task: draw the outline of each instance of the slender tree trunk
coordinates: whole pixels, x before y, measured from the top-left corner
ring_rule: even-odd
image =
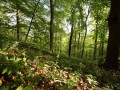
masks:
[[[101,50],[102,44],[102,42],[100,42],[99,47],[99,53],[98,54],[101,59],[101,54],[102,48]]]
[[[88,13],[86,17],[85,24],[85,35],[84,36],[82,48],[81,57],[83,57],[84,53],[85,43],[87,35],[87,23],[88,17],[90,13],[90,10],[88,10]]]
[[[54,35],[53,30],[54,18],[54,1],[52,0],[50,0],[50,50],[53,51],[53,39]]]
[[[72,5],[71,10],[71,33],[69,41],[69,45],[68,56],[71,56],[72,43],[73,36],[74,32],[74,17],[75,13],[75,9]]]
[[[77,37],[76,32],[75,30],[74,41],[74,57],[76,54],[76,39]]]
[[[31,20],[29,26],[25,39],[25,43],[27,39],[30,31],[31,29],[32,24],[35,17],[35,14],[37,10],[37,7],[39,3],[39,1],[38,1],[33,11]]]
[[[58,47],[57,42],[57,33],[54,33],[54,51],[56,54],[57,50],[57,45]]]
[[[104,54],[104,35],[100,43],[99,48],[99,56],[102,61]]]
[[[71,33],[69,43],[69,51],[68,56],[72,55],[71,54],[72,44],[72,40],[74,32],[74,28],[72,27],[74,27],[73,22],[71,28]]]
[[[60,33],[60,54],[62,51],[62,33]]]
[[[80,31],[78,34],[78,40],[77,49],[78,53],[77,51],[79,57],[80,55]]]
[[[101,56],[103,59],[104,53],[104,39],[101,44]]]
[[[20,39],[20,33],[19,20],[19,11],[17,6],[16,17],[17,24],[16,27],[17,25],[16,31],[17,29],[16,33],[17,31],[17,41],[21,40]]]
[[[111,0],[111,7],[109,16],[108,20],[109,30],[109,36],[108,41],[107,52],[106,59],[104,65],[105,68],[114,69],[118,69],[119,62],[118,58],[119,56],[120,42],[120,0]]]
[[[94,50],[93,59],[96,59],[97,51],[97,45],[98,33],[98,20],[96,20],[96,27],[95,34],[95,38],[94,47],[95,45]]]

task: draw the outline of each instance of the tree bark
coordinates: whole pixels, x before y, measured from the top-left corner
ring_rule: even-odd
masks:
[[[118,57],[119,57],[120,42],[120,0],[111,0],[111,5],[110,12],[108,20],[109,32],[108,44],[107,48],[107,52],[106,59],[104,65],[105,68],[114,69],[118,69],[119,63]]]
[[[27,39],[30,31],[31,29],[32,24],[35,17],[35,15],[39,1],[38,1],[33,11],[31,20],[29,26],[25,39],[25,43]]]
[[[74,31],[74,27],[73,22],[71,28],[71,33],[69,43],[69,51],[68,56],[72,55],[71,54],[72,44],[73,35]]]
[[[50,50],[53,51],[53,39],[54,35],[53,30],[54,18],[54,1],[52,0],[50,0]]]
[[[98,20],[96,20],[96,25],[95,36],[94,47],[95,45],[94,50],[93,59],[96,59],[97,53],[97,45],[98,33]]]
[[[77,32],[75,30],[74,39],[74,56],[76,56],[76,48],[77,42],[76,44],[77,38]]]
[[[78,56],[80,56],[80,39],[81,35],[79,31],[78,35],[78,39],[77,50]]]
[[[82,48],[81,56],[82,58],[84,54],[85,44],[86,39],[87,35],[87,23],[88,17],[90,13],[90,8],[89,6],[87,17],[86,15],[85,24],[85,36],[84,36]]]
[[[60,49],[60,54],[62,51],[62,31],[60,34],[60,47],[59,45]]]
[[[104,41],[102,41],[101,48],[101,56],[103,59],[104,53]]]
[[[102,37],[100,41],[99,50],[99,56],[101,60],[103,60],[104,54],[104,43],[105,35],[101,34]]]
[[[16,17],[16,23],[17,21],[16,26],[17,27],[16,29],[17,31],[16,30],[17,34],[17,41],[19,41],[20,37],[20,33],[19,20],[19,11],[17,6]]]
[[[75,10],[74,6],[71,6],[71,22],[70,20],[71,26],[71,33],[69,41],[69,45],[68,56],[71,56],[72,43],[73,36],[74,32],[74,20]]]

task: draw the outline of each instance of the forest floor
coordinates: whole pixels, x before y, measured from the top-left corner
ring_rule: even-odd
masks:
[[[104,70],[103,68],[99,68],[98,65],[98,61],[96,60],[89,59],[83,58],[83,59],[72,57],[67,57],[66,55],[62,54],[54,54],[49,51],[45,50],[41,51],[35,49],[31,50],[30,49],[28,50],[23,49],[23,50],[13,48],[6,51],[5,50],[0,51],[0,90],[120,90],[120,71],[112,70]]]

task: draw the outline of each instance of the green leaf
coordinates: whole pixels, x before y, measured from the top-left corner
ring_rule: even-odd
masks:
[[[20,62],[21,59],[17,57],[14,61],[16,63]]]
[[[23,58],[23,61],[26,62],[27,58]]]
[[[0,90],[9,90],[8,87],[0,87]]]
[[[9,70],[8,73],[9,76],[12,72],[12,70]]]
[[[23,90],[23,88],[24,87],[20,86],[15,90]]]
[[[8,67],[7,67],[3,70],[2,74],[4,74],[8,71]]]
[[[33,79],[33,82],[36,84],[38,84],[40,80],[40,77],[39,76],[35,76]]]
[[[33,90],[32,86],[28,86],[23,89],[24,90]]]

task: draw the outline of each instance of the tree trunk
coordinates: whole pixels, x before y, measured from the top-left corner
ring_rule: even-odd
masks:
[[[74,21],[75,9],[72,5],[71,8],[71,19],[70,24],[71,22],[71,33],[69,41],[69,45],[68,56],[71,56],[72,43],[73,36],[74,32]]]
[[[20,33],[19,29],[20,31],[19,22],[19,11],[17,6],[16,17],[16,21],[17,21],[16,25],[17,29],[16,27],[17,32],[16,30],[17,34],[17,41],[19,41],[20,37]]]
[[[104,41],[102,41],[101,50],[101,56],[103,59],[104,53]]]
[[[71,54],[72,44],[73,32],[74,34],[73,22],[71,28],[71,33],[69,43],[69,51],[68,56],[72,55]]]
[[[39,3],[39,1],[38,1],[33,11],[32,16],[28,30],[28,31],[25,38],[25,43],[27,39],[30,31],[31,29],[32,24],[35,17],[35,12],[36,14],[37,7]]]
[[[77,50],[78,56],[80,56],[80,31],[78,34],[78,39]]]
[[[119,60],[118,59],[119,55],[120,43],[120,0],[111,0],[111,7],[109,16],[108,20],[109,30],[109,36],[108,41],[107,52],[106,59],[104,65],[105,68],[114,69],[118,69]]]
[[[61,54],[62,50],[62,31],[60,34],[60,40],[59,51]]]
[[[85,43],[87,35],[87,22],[89,14],[90,14],[90,10],[88,8],[88,13],[85,20],[85,36],[84,36],[82,48],[81,57],[83,57],[84,53]]]
[[[57,33],[54,33],[54,53],[58,52],[57,51],[58,44],[57,43],[57,38],[58,40],[57,35]]]
[[[97,45],[98,33],[98,20],[96,20],[96,27],[95,34],[95,38],[94,47],[95,45],[94,50],[93,59],[96,59],[97,51]]]
[[[76,56],[76,48],[77,42],[76,44],[77,38],[77,32],[75,30],[74,41],[74,56]]]
[[[53,26],[54,22],[53,24],[54,20],[54,1],[52,0],[50,0],[50,16],[51,14],[50,21],[50,50],[53,51],[53,37],[54,35],[53,30]]]
[[[103,37],[101,41],[100,40],[99,51],[99,56],[101,60],[103,60],[104,54],[104,37],[105,39],[104,35],[102,35]]]

